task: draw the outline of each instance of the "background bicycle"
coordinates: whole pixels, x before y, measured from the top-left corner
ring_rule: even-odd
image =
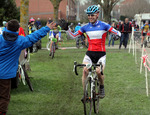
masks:
[[[25,64],[27,61],[28,63],[30,59],[30,55],[29,50],[26,51],[28,51],[27,55],[25,52],[25,57],[20,63],[18,66],[18,68],[17,72],[16,77],[11,79],[12,82],[11,87],[12,89],[17,88],[20,82],[22,82],[25,86],[27,84],[28,85],[30,90],[33,91],[33,88],[29,77],[25,68]]]

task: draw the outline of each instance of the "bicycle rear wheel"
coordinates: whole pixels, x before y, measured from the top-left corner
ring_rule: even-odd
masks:
[[[30,79],[26,71],[24,66],[22,66],[24,72],[25,78],[26,81],[28,85],[30,90],[33,91],[33,89],[32,85],[30,81]]]
[[[98,79],[95,83],[95,92],[93,92],[93,101],[94,113],[98,113],[99,111],[99,101],[100,99],[99,94],[100,88],[99,90],[100,86],[99,88],[99,83]]]
[[[85,83],[84,96],[83,102],[84,108],[84,115],[91,115],[92,111],[93,101],[91,98],[91,79],[87,78]],[[88,97],[88,95],[89,95],[89,96]]]

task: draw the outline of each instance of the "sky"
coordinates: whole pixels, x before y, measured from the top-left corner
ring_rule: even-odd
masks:
[[[84,2],[88,1],[86,0],[80,0],[80,3],[83,4],[84,4]]]

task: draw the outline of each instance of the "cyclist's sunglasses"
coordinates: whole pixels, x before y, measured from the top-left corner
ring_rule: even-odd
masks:
[[[92,16],[91,17],[96,15],[98,14],[88,14],[88,16]]]

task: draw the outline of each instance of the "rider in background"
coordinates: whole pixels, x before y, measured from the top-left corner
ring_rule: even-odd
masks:
[[[142,33],[141,46],[142,48],[143,46],[143,42],[145,38],[145,35],[146,37],[148,30],[149,32],[150,26],[150,25],[148,21],[146,21],[144,25],[141,27]]]
[[[55,42],[56,48],[57,50],[58,48],[58,44],[59,34],[58,25],[57,23],[55,27],[53,27],[53,30],[51,30],[49,35],[52,36],[50,47],[50,52],[49,56],[51,56],[52,52],[51,54],[51,50],[53,42]]]
[[[37,30],[35,26],[35,19],[31,18],[29,21],[28,30],[29,35],[30,34]],[[30,53],[34,52],[33,51],[33,46],[32,46],[28,49],[30,49]]]
[[[105,39],[106,41],[107,32],[110,32],[115,34],[119,36],[121,36],[121,34],[120,32],[116,30],[108,24],[104,22],[98,20],[100,10],[98,5],[91,5],[93,6],[89,6],[86,10],[86,13],[88,17],[89,21],[90,22],[80,28],[81,29],[74,33],[72,33],[69,29],[68,31],[69,35],[73,37],[71,38],[75,38],[79,36],[83,35],[83,33],[87,33],[86,34],[88,38],[89,46],[85,56],[83,60],[83,64],[87,64],[98,63],[98,65],[101,61],[103,65],[103,71],[104,71],[106,60]],[[100,95],[99,93],[100,98],[104,98],[105,97],[104,84],[104,75],[101,75],[100,68],[99,66],[96,70],[96,72],[98,76],[100,83]],[[84,89],[86,77],[87,77],[89,71],[88,70],[85,66],[83,69],[82,84]]]
[[[74,32],[74,24],[72,22],[68,27],[71,32]]]

